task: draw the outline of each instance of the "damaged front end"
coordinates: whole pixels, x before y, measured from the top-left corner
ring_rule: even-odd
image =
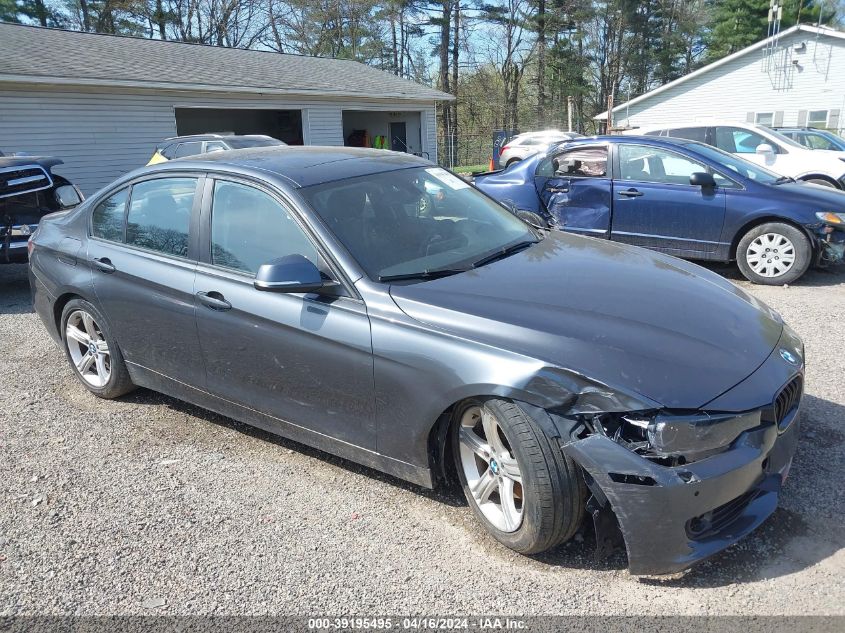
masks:
[[[816,234],[819,246],[815,264],[822,267],[845,262],[845,213],[821,212],[816,214],[820,223],[812,225],[809,229]]]
[[[803,390],[803,350],[782,340],[779,354],[775,350],[755,374],[710,403],[715,410],[681,411],[659,408],[624,411],[583,411],[575,413],[565,408],[533,409],[532,418],[545,417],[545,424],[553,427],[562,451],[581,466],[590,495],[586,507],[596,529],[597,555],[606,555],[618,541],[620,531],[627,551],[630,573],[638,575],[658,575],[678,572],[732,545],[757,527],[776,510],[781,485],[788,473],[797,444],[800,426],[797,415]],[[718,411],[714,407],[731,405],[738,401],[759,402],[747,410]],[[772,384],[778,385],[761,404],[760,389]]]

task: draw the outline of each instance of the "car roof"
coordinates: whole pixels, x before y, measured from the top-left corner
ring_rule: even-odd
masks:
[[[263,179],[274,175],[296,187],[303,187],[365,175],[415,167],[436,167],[429,161],[411,154],[378,149],[346,147],[296,146],[275,146],[224,151],[176,159],[133,172],[133,177],[148,173],[189,168],[196,169],[219,169],[223,171],[253,175]]]
[[[258,134],[242,135],[215,133],[205,133],[203,134],[186,135],[166,138],[162,141],[161,145],[177,142],[211,140],[224,139],[245,139],[268,140],[266,139],[276,140],[271,136]]]
[[[634,135],[601,135],[597,136],[578,138],[563,142],[557,146],[563,145],[570,146],[583,145],[587,145],[607,142],[617,144],[647,144],[659,146],[674,146],[697,145],[702,144],[696,141],[681,138],[656,136]]]

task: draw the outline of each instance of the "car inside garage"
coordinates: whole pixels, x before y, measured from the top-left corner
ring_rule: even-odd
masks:
[[[261,134],[270,136],[291,145],[303,145],[302,122],[302,110],[252,109],[224,109],[197,107],[176,107],[175,112],[177,132],[179,136],[210,133],[232,133],[238,135]]]
[[[422,151],[421,116],[419,111],[396,111],[344,110],[342,114],[344,142],[345,146],[372,147],[410,153],[430,158],[427,153]]]

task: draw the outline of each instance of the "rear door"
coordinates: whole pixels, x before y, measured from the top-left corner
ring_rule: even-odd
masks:
[[[618,166],[614,183],[614,207],[611,239],[627,243],[651,248],[678,255],[692,256],[713,252],[718,247],[725,216],[725,191],[720,188],[705,188],[689,184],[690,174],[697,172],[709,172],[708,167],[680,153],[653,146],[621,143],[616,146]]]
[[[205,379],[195,321],[193,291],[196,266],[196,229],[199,211],[197,191],[203,178],[195,174],[169,175],[137,181],[107,197],[94,208],[91,221],[91,236],[88,243],[88,258],[92,268],[95,294],[127,362],[141,366],[195,387],[203,387]]]
[[[218,396],[271,417],[363,447],[375,448],[373,362],[370,325],[364,304],[351,289],[343,286],[332,295],[309,293],[279,293],[257,290],[252,283],[260,265],[285,255],[304,255],[335,280],[339,275],[289,202],[253,182],[217,177],[208,180],[203,205],[202,261],[198,268],[196,285],[197,325],[207,372],[208,390]]]
[[[535,187],[543,205],[554,218],[559,228],[569,231],[608,238],[610,230],[611,202],[611,181],[609,173],[608,149],[606,145],[580,146],[553,154],[540,161],[535,173]]]

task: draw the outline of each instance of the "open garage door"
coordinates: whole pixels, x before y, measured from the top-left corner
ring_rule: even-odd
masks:
[[[390,112],[384,111],[352,110],[343,110],[343,129],[345,146],[372,147],[415,154],[429,158],[426,152],[422,152],[421,113],[417,111]]]
[[[177,131],[178,136],[211,133],[233,133],[238,135],[261,134],[270,136],[291,145],[303,145],[302,124],[302,110],[232,109],[222,109],[195,107],[182,108],[176,107],[175,111]]]

